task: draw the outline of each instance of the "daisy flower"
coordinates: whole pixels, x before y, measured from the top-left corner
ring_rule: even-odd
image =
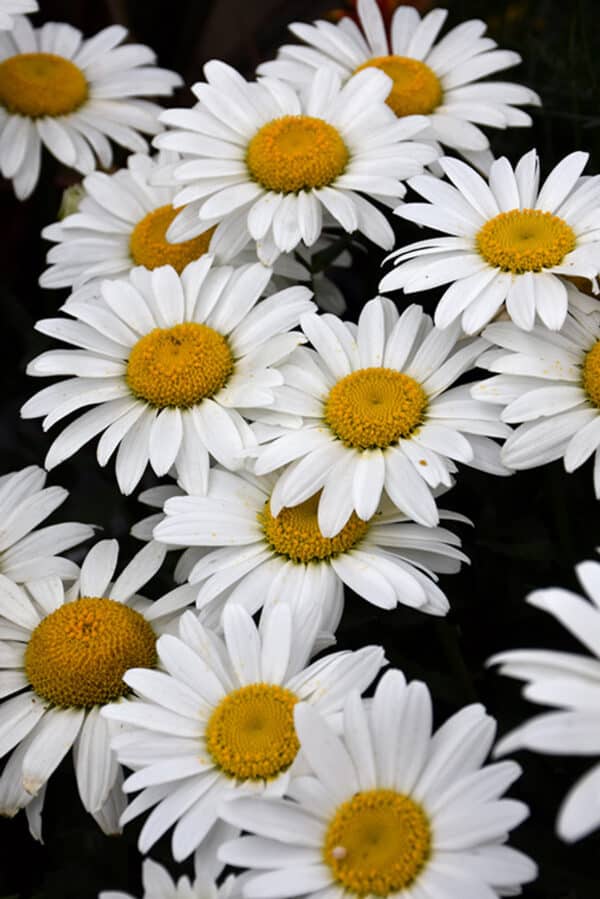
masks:
[[[451,897],[495,897],[520,893],[520,885],[536,878],[536,866],[527,856],[505,845],[508,832],[528,815],[527,805],[501,796],[520,773],[519,766],[510,761],[482,767],[495,735],[495,723],[481,705],[469,705],[451,717],[432,735],[432,700],[425,684],[415,681],[408,685],[400,671],[391,670],[382,677],[372,700],[362,701],[356,691],[350,691],[344,706],[342,735],[338,736],[314,707],[299,702],[295,709],[295,726],[302,752],[312,773],[292,780],[287,799],[243,797],[221,805],[221,814],[228,822],[253,834],[224,844],[218,854],[229,864],[245,866],[253,872],[244,885],[245,899],[285,899],[296,896],[335,899],[370,896],[382,899],[447,899]]]
[[[37,529],[38,525],[58,508],[67,499],[68,491],[58,486],[45,487],[47,473],[37,466],[31,466],[0,476],[0,518],[2,525],[0,532],[0,590],[12,592],[11,580],[14,584],[21,584],[53,575],[68,581],[74,581],[79,575],[79,567],[73,562],[58,555],[93,536],[94,530],[91,526],[74,522],[56,524]]]
[[[51,446],[44,463],[49,470],[78,451],[80,447],[102,431],[97,454],[99,463],[104,466],[118,446],[116,474],[120,490],[127,495],[136,487],[148,462],[159,477],[174,465],[183,487],[194,492],[205,492],[210,454],[229,469],[241,466],[243,449],[256,441],[241,413],[255,406],[256,416],[273,402],[272,386],[284,383],[276,366],[304,339],[300,333],[288,333],[298,322],[300,315],[314,308],[307,288],[292,287],[258,303],[272,273],[259,263],[238,268],[212,267],[212,257],[206,256],[187,266],[180,278],[170,265],[152,270],[134,267],[128,279],[104,280],[97,301],[69,302],[68,311],[74,318],[41,320],[36,326],[39,331],[76,346],[75,350],[51,350],[32,360],[27,371],[33,376],[68,375],[72,378],[44,389],[27,402],[20,413],[27,418],[45,415],[44,428],[87,405],[96,406],[70,423]]]
[[[272,514],[277,516],[283,507],[300,505],[322,489],[318,509],[318,526],[325,537],[334,537],[353,513],[366,522],[373,517],[384,491],[401,512],[424,526],[435,526],[439,519],[432,488],[452,486],[453,459],[495,474],[509,473],[499,462],[499,447],[488,436],[504,437],[511,432],[481,402],[471,400],[468,386],[446,390],[458,378],[471,368],[488,344],[480,339],[459,342],[459,323],[444,330],[432,327],[431,319],[417,306],[408,307],[400,317],[393,303],[379,296],[364,305],[357,327],[330,315],[306,314],[300,324],[315,350],[298,349],[282,367],[287,385],[275,389],[274,411],[304,415],[304,426],[299,430],[281,430],[281,435],[259,448],[255,472],[260,475],[287,466],[275,485],[270,501]]]
[[[130,728],[112,741],[119,759],[135,772],[124,782],[124,791],[142,790],[122,816],[123,824],[156,805],[140,832],[138,847],[143,854],[173,825],[172,850],[174,859],[181,862],[208,837],[214,839],[213,828],[218,825],[220,801],[250,792],[281,796],[289,784],[292,767],[299,769],[298,743],[294,729],[293,708],[300,699],[314,705],[329,717],[340,710],[348,689],[364,692],[386,661],[381,646],[333,653],[306,667],[312,651],[320,619],[317,596],[293,612],[282,603],[262,617],[258,630],[249,613],[240,605],[228,605],[223,616],[224,640],[202,625],[190,611],[180,618],[180,639],[166,634],[156,645],[164,673],[135,668],[125,675],[126,683],[142,698],[121,701],[103,709],[106,718]]]
[[[73,212],[42,230],[42,236],[56,244],[46,255],[49,266],[39,279],[40,286],[48,289],[71,288],[73,292],[64,306],[98,296],[101,282],[105,278],[126,277],[135,266],[141,265],[151,270],[164,265],[171,265],[180,275],[188,264],[209,252],[219,265],[232,261],[237,266],[257,261],[255,251],[249,246],[250,238],[244,224],[235,234],[231,227],[219,228],[218,221],[199,223],[197,235],[182,243],[171,243],[166,238],[166,231],[177,214],[172,204],[176,191],[174,187],[155,185],[154,178],[164,165],[177,158],[177,154],[164,151],[152,158],[142,153],[128,156],[127,167],[112,174],[93,172],[84,179],[81,196]],[[284,254],[274,263],[271,293],[300,281],[315,289],[315,298],[324,309],[336,312],[344,311],[345,303],[339,290],[325,275],[311,276],[311,252],[305,249],[302,254]],[[331,246],[332,238],[323,234],[311,250],[313,254]],[[350,253],[342,253],[334,264],[348,267],[351,261]]]
[[[596,497],[600,499],[600,316],[575,313],[567,316],[561,332],[557,333],[537,324],[528,334],[509,323],[494,323],[485,330],[484,336],[498,347],[485,353],[479,362],[480,366],[498,374],[475,385],[471,392],[477,400],[504,406],[501,419],[512,424],[521,423],[503,445],[502,458],[506,465],[515,470],[530,469],[563,458],[566,471],[571,473],[594,455],[594,486]],[[572,287],[568,293],[577,293]]]
[[[0,0],[0,30],[11,30],[14,25],[14,16],[38,11],[39,7],[36,0]]]
[[[10,591],[0,588],[0,758],[13,751],[0,778],[0,815],[12,816],[25,806],[33,833],[39,840],[46,783],[71,747],[74,751],[75,776],[82,803],[106,832],[116,832],[121,805],[121,771],[109,747],[112,726],[100,716],[100,707],[129,692],[122,678],[127,669],[135,666],[152,668],[157,665],[156,638],[171,623],[164,601],[151,602],[136,593],[159,570],[166,551],[156,543],[150,544],[137,553],[118,577],[114,578],[119,548],[116,540],[103,540],[87,553],[78,579],[66,593],[59,577],[52,574],[27,584],[27,589],[14,585]]]
[[[334,537],[323,537],[317,521],[318,493],[297,506],[282,509],[276,517],[272,513],[271,498],[276,476],[257,478],[250,475],[236,475],[213,469],[206,497],[173,497],[165,501],[165,519],[154,528],[154,538],[163,543],[188,547],[184,564],[187,569],[195,560],[188,579],[199,588],[196,603],[202,609],[211,604],[251,603],[248,609],[253,615],[263,604],[267,607],[285,598],[292,604],[318,594],[324,617],[322,629],[335,631],[342,613],[344,584],[371,603],[383,609],[393,609],[400,603],[436,615],[445,615],[449,606],[445,595],[436,585],[436,571],[455,574],[468,559],[460,550],[460,539],[446,528],[427,528],[410,522],[389,503],[365,522],[351,512],[347,520],[349,504],[339,508],[339,518],[346,522]],[[461,516],[442,511],[442,516],[464,520]]]
[[[137,97],[168,95],[183,82],[178,74],[154,66],[155,56],[150,47],[134,44],[119,46],[128,32],[118,24],[107,28],[87,40],[72,25],[50,22],[35,30],[26,17],[18,16],[10,33],[0,35],[0,172],[12,181],[17,198],[24,199],[34,190],[39,177],[42,145],[63,164],[85,174],[96,168],[96,157],[105,169],[113,163],[109,139],[133,152],[144,152],[148,145],[138,132],[154,134],[161,130],[157,117],[161,107]]]
[[[396,268],[384,276],[379,289],[384,292],[400,288],[408,294],[449,284],[436,308],[435,324],[443,328],[460,318],[467,334],[479,331],[505,305],[508,315],[520,329],[531,330],[537,314],[546,327],[560,331],[567,313],[568,297],[565,276],[594,279],[600,268],[600,176],[580,178],[589,154],[578,151],[567,156],[553,169],[539,190],[539,160],[534,149],[521,158],[514,170],[505,157],[493,162],[488,183],[464,162],[445,157],[438,162],[455,187],[428,175],[412,178],[409,185],[429,202],[407,203],[394,211],[398,216],[453,236],[424,239],[394,251]]]
[[[206,868],[205,862],[211,863],[211,868],[215,867],[213,859],[204,858],[204,853],[200,860],[195,859],[195,877],[192,883],[186,874],[174,882],[167,869],[150,859],[145,859],[142,865],[143,899],[193,899],[234,899],[234,896],[241,896],[239,889],[240,880],[234,875],[228,876],[219,887],[215,879],[224,865],[217,863],[218,871],[214,874]],[[113,890],[100,892],[98,899],[135,899],[131,894]]]
[[[291,252],[301,241],[311,247],[321,234],[324,210],[347,232],[359,231],[386,250],[393,246],[393,232],[384,215],[360,194],[364,193],[392,204],[406,193],[401,180],[419,172],[438,155],[433,147],[410,140],[426,124],[422,117],[410,117],[399,123],[385,102],[391,81],[381,72],[362,72],[342,88],[338,74],[327,69],[319,70],[301,95],[278,79],[266,78],[257,83],[247,83],[235,70],[221,62],[211,61],[203,69],[208,83],[196,83],[192,89],[199,102],[193,109],[173,109],[162,114],[160,120],[176,129],[157,138],[154,145],[181,153],[186,159],[170,171],[180,189],[174,197],[175,206],[186,206],[167,231],[168,239],[183,240],[203,222],[221,216],[224,226],[237,228],[237,221],[258,244],[258,257],[269,265],[280,252]]]
[[[564,589],[554,588],[534,591],[526,598],[530,604],[550,614],[560,622],[593,656],[547,650],[522,649],[499,653],[488,660],[490,665],[500,664],[500,672],[527,683],[522,693],[526,698],[543,705],[553,706],[560,710],[540,714],[505,736],[495,747],[495,755],[522,749],[558,755],[582,755],[600,758],[600,563],[588,560],[576,566],[576,574],[589,600]],[[565,841],[572,842],[585,836],[600,826],[600,760],[569,791],[561,807],[556,824],[558,835]]]
[[[296,23],[289,25],[291,32],[308,46],[286,45],[280,48],[277,59],[260,65],[257,73],[284,79],[299,88],[311,81],[317,68],[324,66],[332,68],[344,81],[364,69],[382,70],[392,81],[386,103],[399,118],[419,114],[427,117],[427,131],[419,135],[457,150],[480,167],[488,167],[493,158],[488,139],[477,125],[501,128],[532,125],[530,116],[514,106],[522,104],[540,105],[540,99],[534,91],[514,83],[480,80],[486,76],[519,64],[522,58],[513,51],[498,50],[495,41],[483,36],[486,26],[482,20],[469,20],[452,29],[436,44],[437,38],[447,16],[447,10],[435,9],[422,18],[413,6],[399,6],[392,17],[389,40],[381,12],[375,0],[359,0],[357,7],[359,25],[346,16],[335,25],[325,21],[317,21],[312,24]]]

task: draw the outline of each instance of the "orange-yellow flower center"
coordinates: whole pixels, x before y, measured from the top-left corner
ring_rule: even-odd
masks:
[[[505,271],[520,274],[531,271],[537,272],[560,264],[566,255],[575,248],[576,238],[572,229],[565,221],[549,212],[531,209],[516,209],[498,215],[485,223],[476,235],[476,245],[479,252],[486,262]]]
[[[254,683],[230,692],[216,707],[209,720],[206,731],[206,746],[216,765],[228,776],[239,780],[252,779],[271,779],[276,777],[290,766],[296,757],[299,747],[294,725],[293,710],[298,699],[292,692],[278,685]]]
[[[357,370],[338,381],[331,390],[325,404],[325,420],[334,434],[348,446],[360,449],[385,448],[408,436],[422,424],[428,400],[425,392],[419,383],[409,376],[395,370],[383,367],[372,367]]]
[[[324,860],[331,870],[335,880],[344,889],[360,897],[371,896],[386,897],[411,886],[428,860],[431,844],[431,833],[428,820],[422,808],[408,796],[389,789],[375,789],[356,794],[338,808],[327,829],[323,850]]]
[[[416,114],[428,114],[434,111],[440,104],[442,100],[442,88],[438,78],[429,66],[418,60],[407,57],[392,55],[371,58],[357,68],[356,73],[371,66],[381,70],[392,79],[393,85],[386,101],[398,117]]]
[[[42,620],[33,631],[25,652],[25,673],[36,694],[53,705],[64,707],[87,708],[113,702],[130,691],[121,678],[129,668],[138,667],[154,668],[157,663],[156,636],[151,626],[140,613],[114,600],[95,597],[85,597],[63,605]]]
[[[246,161],[251,176],[266,189],[282,193],[293,193],[329,185],[344,171],[349,159],[349,152],[338,130],[322,119],[303,115],[287,115],[267,123],[257,132],[248,145]]]
[[[582,385],[592,403],[600,409],[600,339],[586,354],[583,366]]]
[[[234,369],[233,357],[226,340],[220,333],[203,324],[188,322],[168,328],[156,328],[138,341],[131,351],[127,365],[126,380],[130,389],[135,396],[158,408],[171,407],[188,408],[211,396],[224,386]]]
[[[33,118],[48,116],[56,117],[72,113],[84,103],[88,96],[88,83],[82,71],[69,60],[51,53],[25,53],[8,58],[0,63],[0,103],[11,113]]]
[[[315,495],[299,505],[282,509],[277,517],[272,516],[268,502],[258,517],[268,544],[278,553],[297,563],[305,563],[322,561],[347,551],[357,544],[367,533],[368,523],[358,518],[354,512],[340,532],[333,537],[329,538],[322,535],[318,525],[317,512],[320,493]]]
[[[208,252],[210,241],[215,229],[211,228],[192,239],[179,243],[170,243],[166,237],[166,232],[179,211],[168,204],[152,211],[137,223],[130,236],[130,253],[134,263],[152,269],[165,265],[170,265],[180,274],[187,265]]]

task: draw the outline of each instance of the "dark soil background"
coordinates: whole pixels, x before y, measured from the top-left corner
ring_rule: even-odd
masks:
[[[558,463],[509,478],[495,478],[464,468],[444,505],[470,515],[475,527],[460,527],[472,566],[459,575],[441,579],[453,609],[447,619],[436,620],[403,608],[385,614],[351,596],[338,635],[340,648],[382,643],[392,664],[402,668],[408,677],[426,680],[433,694],[439,722],[468,702],[481,701],[498,720],[501,735],[540,709],[520,699],[518,684],[484,668],[491,654],[508,648],[533,647],[579,651],[579,647],[553,619],[523,602],[529,590],[554,584],[577,589],[573,568],[578,561],[594,557],[600,538],[597,503],[593,493],[591,463],[569,476]],[[574,0],[569,5],[543,0],[515,3],[450,1],[447,27],[473,17],[484,18],[499,46],[519,50],[524,64],[498,77],[528,84],[542,95],[544,110],[534,110],[534,128],[490,133],[496,155],[506,154],[514,162],[533,145],[539,149],[546,174],[566,153],[582,148],[591,154],[588,172],[600,171],[600,37],[595,0]],[[214,56],[226,60],[250,78],[257,63],[274,55],[278,45],[288,40],[286,25],[297,18],[309,21],[325,13],[335,2],[308,0],[143,0],[41,0],[42,11],[32,18],[36,24],[51,20],[71,22],[88,36],[114,21],[128,26],[133,39],[154,47],[161,65],[180,71],[189,85],[202,77],[202,64]],[[35,320],[54,315],[65,296],[60,292],[41,291],[37,284],[47,248],[38,236],[42,227],[56,218],[63,188],[78,178],[47,158],[36,194],[26,204],[15,201],[10,184],[0,181],[0,214],[4,225],[0,277],[0,303],[5,316],[0,331],[0,357],[4,363],[0,412],[0,473],[42,462],[57,429],[43,436],[39,421],[21,422],[18,409],[32,393],[48,382],[26,378],[24,369],[31,358],[54,343],[33,331]],[[131,824],[121,838],[106,838],[78,804],[70,758],[51,779],[44,812],[44,846],[29,838],[24,813],[11,821],[0,820],[0,899],[94,899],[101,889],[121,889],[141,896],[140,859],[136,849],[138,826]],[[570,847],[560,842],[554,832],[554,820],[563,795],[593,760],[518,754],[525,772],[511,794],[528,802],[532,815],[510,840],[534,858],[541,868],[538,881],[524,889],[526,899],[595,899],[599,894],[598,860],[600,832]],[[72,496],[54,519],[90,521],[121,541],[123,563],[140,545],[128,535],[130,525],[145,514],[144,506],[119,494],[111,464],[105,471],[97,466],[94,444],[52,472],[49,481],[69,487]],[[369,255],[359,254],[352,274],[340,282],[347,292],[350,318],[356,318],[364,302],[376,293],[383,253],[372,246]],[[190,865],[174,866],[166,838],[151,853],[178,875],[190,871]],[[157,597],[172,586],[167,569],[148,592]],[[412,226],[399,224],[398,241],[415,240]],[[432,311],[439,292],[414,297]],[[191,93],[185,88],[171,105],[191,105]],[[157,481],[147,473],[144,487]],[[422,0],[421,10],[434,5]]]

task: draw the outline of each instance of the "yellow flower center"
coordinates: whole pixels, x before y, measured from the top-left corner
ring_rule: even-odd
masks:
[[[280,686],[256,682],[233,691],[222,700],[211,715],[206,732],[206,742],[207,748],[218,767],[228,776],[239,780],[275,778],[292,764],[300,747],[294,727],[293,709],[298,699],[292,692]]]
[[[590,400],[596,407],[600,408],[600,339],[586,354],[583,366],[582,385]]]
[[[410,887],[426,863],[430,853],[431,835],[428,819],[420,806],[409,797],[388,789],[376,789],[355,794],[350,800],[339,806],[327,830],[323,852],[324,860],[329,866],[337,883],[347,890],[361,897],[369,895],[384,897]]]
[[[191,322],[179,324],[169,328],[156,328],[138,341],[131,351],[127,365],[126,380],[130,389],[135,396],[158,408],[171,407],[188,408],[213,395],[226,383],[234,368],[233,356],[225,338],[215,330],[205,325]]]
[[[88,84],[83,72],[69,60],[51,53],[26,53],[11,57],[0,63],[0,104],[12,113],[33,118],[45,116],[62,116],[73,112],[83,104],[88,96]]]
[[[516,209],[498,215],[486,222],[476,235],[476,243],[479,253],[490,265],[498,267],[504,271],[520,274],[531,271],[540,271],[560,264],[565,256],[574,249],[576,242],[575,234],[569,225],[560,218],[548,212],[531,209]]]
[[[331,390],[325,404],[325,421],[336,436],[348,446],[361,449],[386,448],[400,439],[407,437],[422,424],[427,404],[427,396],[419,383],[409,376],[395,370],[383,367],[372,367],[355,371],[338,381]]]
[[[53,705],[64,707],[87,708],[112,702],[127,694],[130,690],[121,678],[129,668],[138,667],[153,668],[157,665],[156,636],[151,626],[140,613],[114,600],[95,597],[83,597],[78,600],[64,604],[41,621],[33,631],[25,652],[25,673],[36,694]]]
[[[318,523],[317,512],[320,494],[318,493],[299,505],[282,509],[278,516],[274,518],[267,501],[264,511],[258,514],[258,518],[267,541],[276,552],[297,563],[306,563],[327,560],[352,548],[363,538],[368,529],[368,522],[362,521],[353,513],[346,524],[336,536],[329,538],[322,536]]]
[[[246,161],[251,176],[266,189],[282,193],[289,193],[323,187],[330,184],[344,171],[349,159],[349,152],[337,129],[320,118],[302,115],[287,115],[267,123],[257,132],[248,145]]]
[[[393,55],[371,58],[357,68],[355,73],[372,66],[381,70],[392,79],[393,85],[386,101],[398,117],[416,114],[429,114],[439,106],[442,100],[442,88],[438,78],[429,66],[422,62],[412,58]]]
[[[130,253],[134,263],[152,269],[165,265],[170,265],[180,274],[187,265],[208,252],[208,248],[215,228],[211,228],[192,239],[179,243],[169,243],[166,238],[166,232],[179,211],[168,204],[152,211],[137,223],[130,237]]]

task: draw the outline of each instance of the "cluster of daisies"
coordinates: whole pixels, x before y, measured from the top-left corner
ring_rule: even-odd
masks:
[[[541,180],[535,149],[516,163],[494,158],[484,127],[528,126],[538,95],[518,84],[486,78],[520,62],[517,54],[497,48],[480,21],[465,22],[441,34],[447,12],[399,6],[387,31],[376,0],[357,0],[358,17],[290,26],[298,42],[285,46],[249,80],[216,59],[206,65],[191,108],[162,109],[144,98],[169,95],[182,79],[156,66],[154,54],[113,25],[88,40],[68,24],[31,25],[34,0],[0,0],[0,171],[24,200],[39,181],[42,148],[84,176],[77,208],[42,232],[52,244],[40,286],[69,291],[58,317],[37,322],[36,329],[62,344],[29,361],[28,374],[55,379],[24,403],[23,418],[42,417],[44,430],[68,419],[44,459],[49,471],[96,438],[98,464],[113,462],[119,491],[134,493],[149,468],[161,481],[139,495],[154,511],[131,529],[144,545],[129,563],[119,565],[117,540],[99,539],[74,562],[60,555],[94,536],[93,528],[75,522],[38,527],[67,496],[35,465],[0,478],[0,758],[0,814],[25,810],[32,835],[40,840],[46,783],[71,748],[80,801],[107,834],[142,816],[139,849],[144,855],[169,831],[174,861],[195,857],[195,879],[178,881],[149,858],[142,867],[146,897],[404,899],[512,896],[536,876],[536,865],[506,841],[529,809],[504,794],[521,771],[513,761],[485,762],[495,742],[495,722],[478,703],[461,709],[433,733],[430,691],[387,666],[384,648],[334,649],[347,589],[385,612],[402,605],[441,617],[450,609],[438,576],[456,573],[467,560],[455,528],[468,520],[439,506],[466,465],[499,477],[561,459],[570,472],[594,456],[594,486],[600,498],[600,306],[594,295],[600,270],[600,176],[583,175],[588,155],[574,151]],[[597,658],[534,650],[505,651],[489,661],[526,683],[526,697],[562,710],[535,718],[495,744],[495,756],[519,749],[600,755],[600,563],[587,562],[577,572],[593,603],[559,590],[537,591],[528,600],[562,621]],[[444,287],[433,318],[399,294],[366,300],[356,323],[344,319],[345,299],[319,258],[347,268],[363,246],[393,251],[378,290],[408,294]],[[558,833],[574,841],[600,824],[600,766],[574,788],[560,813]],[[142,594],[171,551],[178,552],[173,590],[154,600]],[[392,214],[439,233],[396,249]],[[111,141],[132,152],[123,168],[113,169]],[[155,136],[153,156],[140,132]],[[107,891],[102,899],[126,899],[126,893]]]

